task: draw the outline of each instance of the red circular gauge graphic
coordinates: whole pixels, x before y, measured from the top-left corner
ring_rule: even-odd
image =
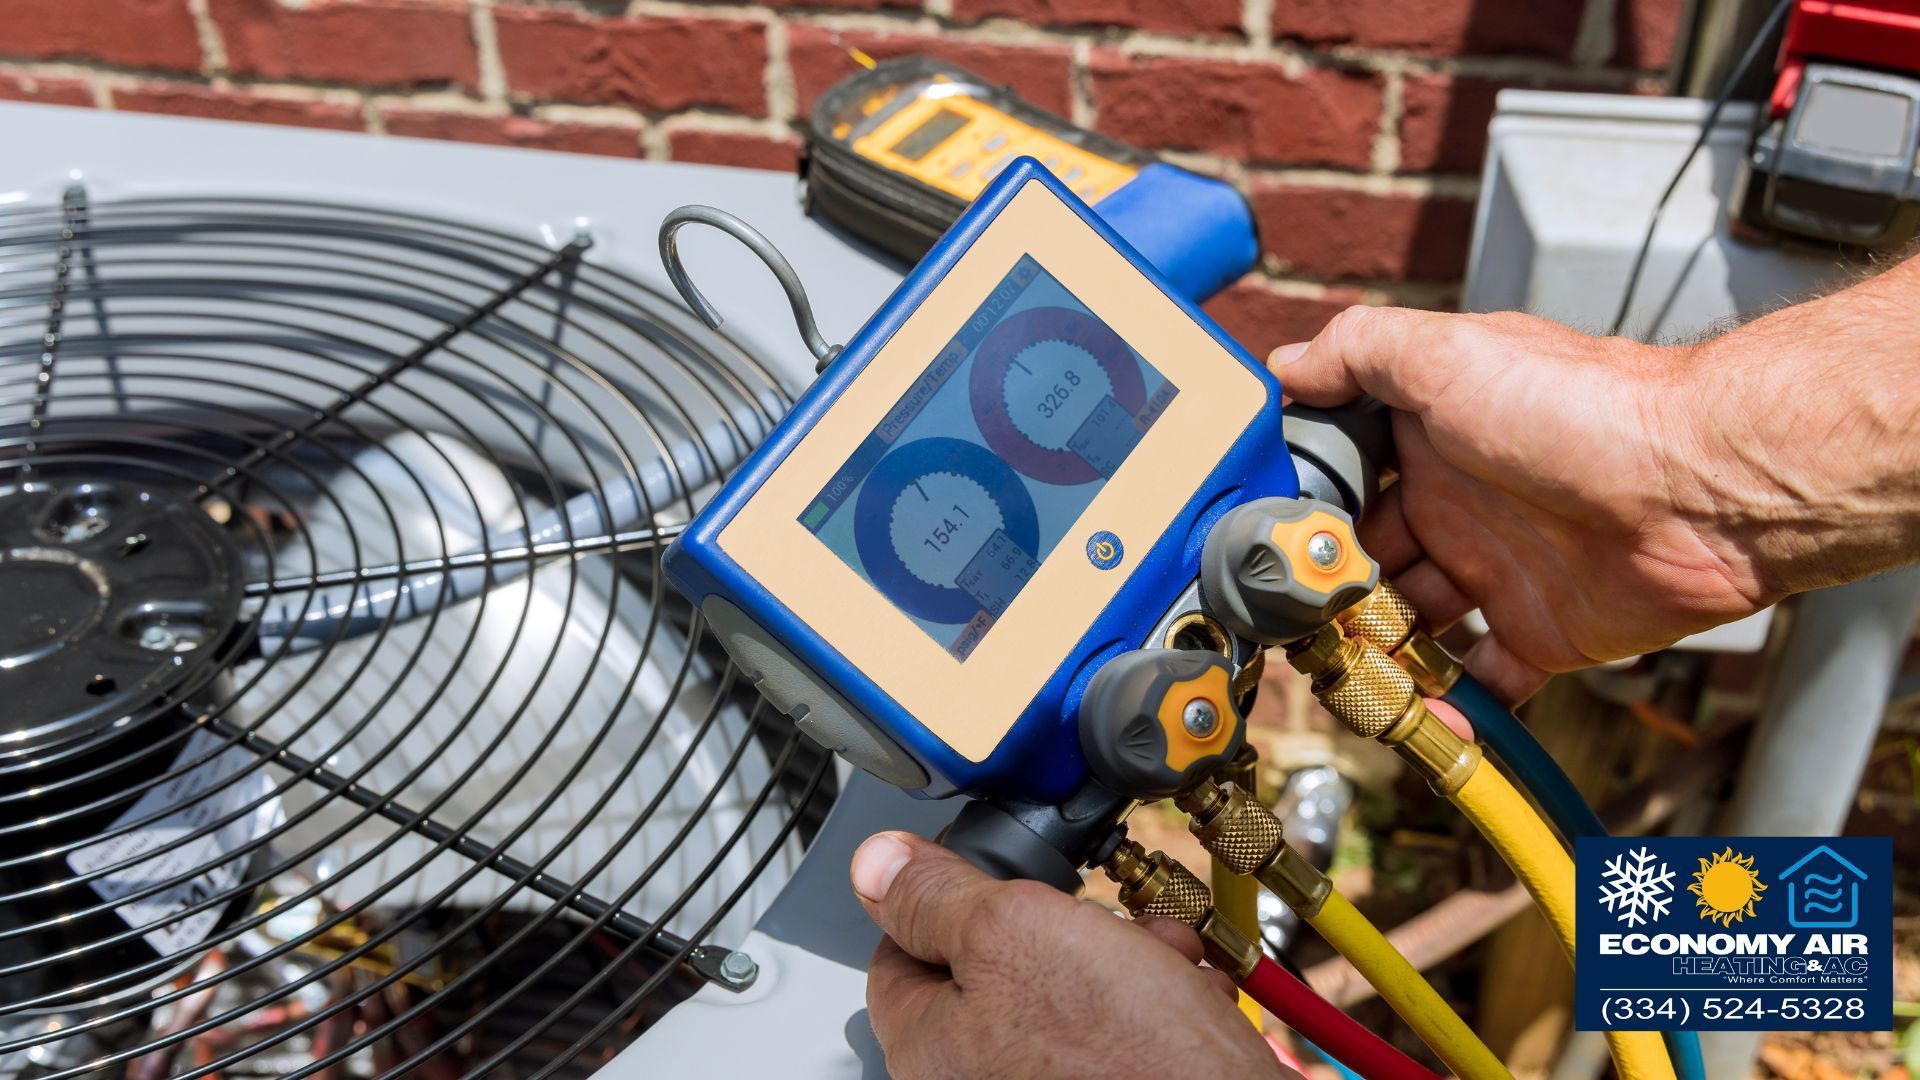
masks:
[[[1139,364],[1129,347],[1112,329],[1089,315],[1063,307],[1038,307],[1019,312],[999,323],[978,348],[969,384],[972,412],[985,440],[994,453],[1027,478],[1065,486],[1101,480],[1101,473],[1067,446],[1042,446],[1021,429],[1009,411],[1008,381],[1022,352],[1035,344],[1056,341],[1076,347],[1092,357],[1104,373],[1113,397],[1128,413],[1136,415],[1145,407],[1146,390]]]

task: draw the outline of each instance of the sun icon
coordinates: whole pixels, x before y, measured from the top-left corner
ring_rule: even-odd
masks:
[[[1702,918],[1728,926],[1754,914],[1754,905],[1768,886],[1758,880],[1753,857],[1737,854],[1729,847],[1711,859],[1699,858],[1699,868],[1687,890],[1698,898],[1699,913]]]

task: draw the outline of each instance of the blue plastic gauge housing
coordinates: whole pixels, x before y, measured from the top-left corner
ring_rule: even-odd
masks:
[[[666,569],[760,691],[811,736],[887,781],[930,798],[965,792],[1051,802],[1067,796],[1087,775],[1074,727],[1079,699],[1096,668],[1142,640],[1195,578],[1202,543],[1218,516],[1248,498],[1296,494],[1296,477],[1283,441],[1278,382],[1035,161],[1021,158],[982,193],[667,552]]]

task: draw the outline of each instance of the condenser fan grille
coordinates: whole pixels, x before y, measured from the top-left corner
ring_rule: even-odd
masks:
[[[546,1073],[584,1069],[705,979],[742,986],[752,966],[728,952],[784,880],[834,791],[830,761],[747,688],[659,572],[664,545],[788,404],[770,372],[640,283],[591,260],[587,232],[542,242],[467,224],[362,207],[259,199],[93,200],[76,187],[59,203],[0,212],[0,624],[0,1075],[73,1076],[106,1067],[132,1076]]]

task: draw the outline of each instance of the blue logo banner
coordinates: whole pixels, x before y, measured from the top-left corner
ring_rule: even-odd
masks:
[[[1892,1024],[1892,843],[1889,837],[1803,838],[1765,837],[1588,837],[1575,842],[1577,889],[1576,1026],[1582,1030],[1889,1030]]]

